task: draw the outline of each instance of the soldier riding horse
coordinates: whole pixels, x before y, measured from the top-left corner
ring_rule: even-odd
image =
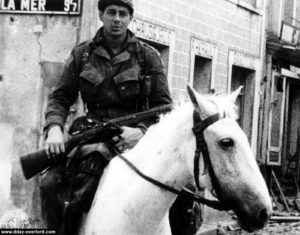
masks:
[[[237,216],[242,228],[250,232],[263,228],[267,223],[272,212],[271,200],[265,183],[251,150],[246,136],[235,120],[234,102],[240,90],[228,96],[223,97],[217,96],[201,96],[188,86],[188,90],[193,106],[189,103],[177,108],[169,114],[161,118],[160,122],[150,128],[138,144],[131,150],[113,159],[106,169],[100,182],[90,211],[83,222],[81,233],[85,235],[98,234],[113,235],[117,234],[136,235],[171,235],[168,217],[168,212],[179,193],[187,183],[195,183],[198,188],[205,187],[215,192],[219,202],[202,199],[208,204],[227,210],[233,210]]]

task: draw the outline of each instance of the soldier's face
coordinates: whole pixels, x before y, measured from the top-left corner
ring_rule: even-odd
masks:
[[[104,11],[105,12],[100,12],[100,18],[103,23],[103,27],[105,32],[111,36],[116,37],[122,36],[126,34],[126,31],[131,20],[132,20],[132,16],[127,8],[122,6],[115,5],[111,5],[107,7],[106,7]]]

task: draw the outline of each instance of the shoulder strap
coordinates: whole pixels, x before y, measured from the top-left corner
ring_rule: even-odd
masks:
[[[137,59],[139,64],[141,68],[141,76],[140,83],[142,92],[141,99],[138,106],[142,109],[140,110],[148,110],[149,108],[149,97],[151,93],[151,76],[149,72],[149,67],[147,67],[146,58],[146,47],[150,47],[147,43],[140,41],[139,40],[139,45],[141,48],[141,50],[138,50],[137,55]]]
[[[137,59],[139,64],[141,68],[141,74],[144,75],[146,74],[146,61],[145,44],[147,44],[141,41],[139,41],[139,44],[141,48],[141,50],[138,50],[137,55]]]
[[[87,40],[89,41],[85,41],[78,44],[77,46],[81,47],[78,53],[78,73],[80,74],[82,71],[84,66],[88,63],[90,56],[94,49],[94,46],[90,44],[92,44],[93,40]],[[87,109],[86,102],[83,101],[85,100],[82,100],[85,114],[87,111]]]
[[[81,58],[81,71],[82,69],[88,62],[90,55],[93,51],[94,50],[94,46],[92,44],[91,46],[92,40],[89,40],[84,42],[80,44],[78,45],[81,45],[82,44],[83,48]]]

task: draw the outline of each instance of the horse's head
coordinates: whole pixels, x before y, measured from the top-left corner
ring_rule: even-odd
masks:
[[[203,157],[205,164],[207,164],[212,185],[216,192],[218,199],[236,213],[242,228],[248,231],[252,231],[263,228],[267,223],[272,212],[271,200],[265,183],[252,152],[246,136],[235,120],[234,103],[236,98],[240,91],[238,90],[229,96],[223,97],[213,97],[211,98],[202,96],[195,92],[192,88],[188,87],[189,94],[193,104],[196,113],[202,121],[208,119],[219,112],[220,118],[210,123],[203,129],[203,134],[208,150],[208,157]],[[200,172],[197,177],[201,182],[201,175],[204,174]],[[200,137],[196,133],[196,138]]]

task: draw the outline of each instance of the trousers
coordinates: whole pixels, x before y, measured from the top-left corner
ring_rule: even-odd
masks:
[[[98,152],[91,152],[83,158],[83,161],[77,161],[66,168],[64,165],[56,167],[48,171],[45,176],[42,177],[40,181],[40,191],[42,216],[47,226],[47,228],[56,230],[57,234],[62,235],[74,235],[78,234],[80,227],[83,214],[88,212],[92,203],[100,178],[108,162],[109,161]]]
[[[183,194],[179,194],[174,203],[170,209],[169,213],[169,217],[172,234],[173,235],[192,235],[196,234],[201,225],[202,221],[201,207],[200,207],[199,203],[195,202],[188,198]],[[187,185],[186,187],[191,190],[195,192],[195,189],[193,185]]]

